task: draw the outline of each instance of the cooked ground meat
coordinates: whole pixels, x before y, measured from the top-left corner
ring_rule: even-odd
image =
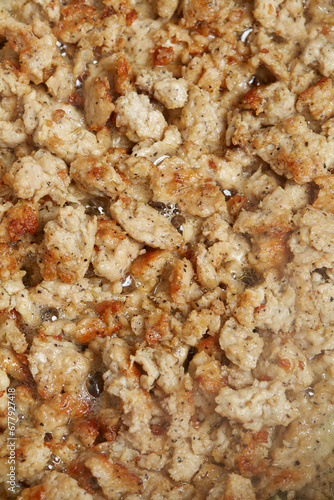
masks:
[[[0,500],[280,500],[326,500],[334,497],[334,131],[334,8],[331,0],[1,0],[0,13]]]

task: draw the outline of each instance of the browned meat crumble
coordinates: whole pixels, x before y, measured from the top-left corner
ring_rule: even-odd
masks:
[[[329,0],[0,0],[0,500],[257,500],[325,500],[334,498],[334,8]]]

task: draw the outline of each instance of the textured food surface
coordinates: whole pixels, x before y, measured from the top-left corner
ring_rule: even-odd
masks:
[[[333,500],[334,496],[334,5],[328,0],[0,0],[0,498],[4,500],[267,500]],[[15,441],[15,485],[11,485],[11,440]],[[15,404],[15,424],[8,425]]]

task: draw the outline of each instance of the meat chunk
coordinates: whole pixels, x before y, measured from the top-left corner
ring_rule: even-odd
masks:
[[[255,368],[259,357],[262,351],[264,343],[259,334],[248,328],[241,326],[234,318],[230,318],[224,325],[220,333],[220,343],[221,347],[225,352],[227,358],[237,365],[243,370],[247,371],[247,370]]]
[[[282,382],[277,381],[269,383],[255,381],[251,387],[242,389],[236,391],[228,387],[223,387],[216,399],[218,405],[216,411],[225,417],[227,417],[236,422],[242,423],[244,427],[258,432],[264,426],[282,425],[286,426],[298,415],[298,411],[287,399],[285,393],[285,388]]]
[[[54,339],[53,337],[49,337],[42,339],[38,337],[34,339],[28,358],[31,372],[37,384],[39,394],[45,399],[61,393],[62,390],[77,396],[84,391],[84,384],[89,372],[90,364],[88,360],[72,342]]]
[[[8,419],[15,388],[16,438],[15,466],[19,497],[23,500],[102,500],[251,500],[281,496],[307,500],[332,498],[334,485],[334,57],[334,4],[329,0],[0,0],[0,431],[0,498],[8,496]]]
[[[214,213],[226,211],[226,207],[225,198],[219,187],[209,178],[205,178],[198,172],[189,168],[182,160],[176,157],[163,160],[155,169],[155,175],[152,175],[151,186],[154,193],[154,199],[158,201],[167,202],[167,201],[177,203],[181,209],[193,215],[197,215],[203,217],[208,217]]]
[[[126,20],[124,14],[115,14],[111,9],[107,8],[102,14],[95,26],[84,33],[81,29],[85,20],[81,18],[77,25],[79,29],[73,28],[73,35],[80,38],[77,45],[78,49],[74,56],[73,77],[77,78],[85,72],[89,64],[97,62],[94,56],[94,51],[93,47],[98,48],[101,54],[106,55],[114,54],[118,58],[118,52],[120,47],[119,43],[126,24]],[[106,75],[104,71],[100,72],[101,67],[97,64],[98,71],[93,75],[91,72],[92,68],[90,67],[89,71],[93,77],[100,76],[102,80]],[[76,14],[80,17],[80,11]],[[107,57],[108,63],[111,59]],[[105,61],[102,60],[102,67]],[[92,7],[87,5],[84,7]],[[68,33],[70,37],[72,33]]]
[[[196,411],[193,398],[191,392],[180,389],[174,392],[172,390],[168,391],[171,393],[164,402],[164,409],[168,412],[171,417],[171,423],[168,430],[168,436],[172,439],[173,447],[177,449],[189,436],[191,424],[191,420]]]
[[[328,78],[323,78],[315,85],[310,87],[300,94],[297,101],[296,106],[297,111],[305,115],[309,119],[311,118],[315,120],[325,120],[331,117],[334,112],[334,106],[333,102],[334,98],[334,88],[333,81]],[[329,103],[324,108],[324,102]]]
[[[23,120],[19,118],[13,122],[5,121],[0,121],[0,147],[5,148],[13,148],[27,141],[28,140],[28,136],[25,130]]]
[[[54,280],[58,278],[67,283],[76,282],[84,277],[89,265],[93,250],[97,225],[96,218],[92,219],[85,215],[85,211],[83,206],[76,208],[69,206],[60,210],[56,219],[47,223],[44,229],[44,254],[40,262],[40,266],[42,275],[46,280]]]
[[[326,174],[330,170],[334,164],[334,157],[331,144],[322,136],[311,131],[308,127],[304,118],[300,116],[296,116],[268,129],[259,130],[250,140],[255,151],[263,160],[268,162],[275,172],[288,178],[293,178],[297,184],[301,184],[309,182],[318,176]]]
[[[22,316],[28,325],[34,327],[40,325],[41,316],[45,311],[48,315],[50,307],[62,310],[65,318],[72,320],[77,319],[79,314],[87,309],[87,303],[96,303],[106,300],[111,300],[111,294],[102,292],[99,286],[95,283],[85,278],[74,284],[65,283],[59,280],[55,281],[45,281],[28,291],[23,289],[16,285],[15,294],[15,306],[17,310]],[[61,332],[57,331],[57,335]]]
[[[331,213],[308,206],[307,206],[300,215],[300,230],[292,235],[289,244],[294,256],[294,260],[296,264],[301,265],[309,264],[313,263],[317,268],[328,267],[332,267],[333,257],[334,233],[333,231],[334,217]]]
[[[204,456],[198,455],[192,451],[188,442],[182,442],[174,451],[171,463],[171,466],[168,471],[171,477],[176,481],[190,481],[193,476],[197,472],[204,461]]]
[[[219,0],[217,0],[209,4],[200,0],[187,0],[183,2],[183,16],[188,27],[196,24],[196,22],[206,21],[208,23],[212,22],[216,20],[221,8],[225,14],[223,7],[224,3]]]
[[[161,250],[150,250],[145,253],[137,258],[133,263],[130,269],[130,273],[144,285],[146,289],[150,290],[157,284],[160,277],[167,265],[173,261],[173,257],[171,253],[167,251]]]
[[[0,324],[0,336],[1,342],[3,346],[10,347],[16,352],[22,354],[26,351],[28,345],[24,334],[17,326],[15,321],[11,318],[4,316]]]
[[[17,440],[16,443],[16,455],[17,459],[16,472],[16,477],[18,481],[30,481],[34,480],[36,476],[42,472],[46,466],[51,456],[52,452],[44,443],[44,432],[22,425],[16,428],[15,436]]]
[[[152,52],[154,51],[155,45],[154,37],[162,24],[162,20],[147,18],[139,16],[128,28],[127,33],[129,37],[126,49],[126,52],[129,57],[130,62],[143,67],[151,65],[153,61]]]
[[[306,90],[311,85],[316,83],[317,79],[316,71],[299,60],[296,60],[292,65],[289,88],[294,93],[298,95]]]
[[[269,270],[275,268],[279,270],[283,270],[289,261],[290,257],[290,251],[288,243],[289,237],[289,233],[286,234],[282,233],[275,236],[264,234],[258,234],[252,238],[252,253],[248,255],[250,264],[251,264],[256,272],[260,273],[260,275],[264,274]]]
[[[201,243],[197,245],[195,256],[196,256],[196,267],[198,279],[202,285],[208,288],[214,288],[222,281],[228,280],[228,273],[240,273],[242,268],[247,262],[247,254],[249,250],[249,242],[240,234],[233,232],[231,228],[221,215],[215,214],[204,221],[203,228],[203,235],[213,244],[208,247]]]
[[[184,370],[182,365],[186,358],[188,349],[180,344],[177,349],[166,351],[157,341],[155,347],[156,348],[148,347],[138,350],[136,356],[132,358],[142,366],[145,373],[140,379],[140,383],[145,385],[146,390],[150,390],[156,379],[158,385],[168,394],[172,394],[168,405],[168,411],[176,416],[170,432],[170,436],[177,437],[181,431],[179,426],[182,426],[182,433],[187,431],[191,415],[194,411],[194,407],[189,393],[186,406],[182,402],[184,395],[182,391]],[[176,401],[178,398],[179,412],[178,417],[176,414]],[[186,412],[188,418],[181,420]],[[171,403],[174,409],[169,408]],[[172,393],[175,391],[179,394],[177,395]]]
[[[300,59],[308,66],[315,66],[324,77],[334,77],[334,61],[333,52],[334,38],[332,33],[327,36],[320,32],[314,27],[312,31],[312,35],[309,39],[304,49]]]
[[[330,0],[311,0],[310,5],[308,9],[313,20],[320,23],[329,22],[329,19],[334,19],[334,12],[333,5]]]
[[[316,307],[318,306],[320,313],[320,320],[321,324],[328,325],[332,325],[334,320],[332,312],[331,304],[333,297],[334,289],[332,284],[328,283],[322,283],[318,285],[313,287],[314,293],[313,301]]]
[[[252,143],[247,142],[253,137],[253,135],[260,130],[261,126],[260,120],[255,117],[253,112],[245,111],[241,111],[238,108],[228,114],[228,127],[226,133],[226,141],[228,145],[234,144],[235,145],[242,145],[242,147],[247,147],[247,145]]]
[[[6,281],[14,277],[17,272],[19,272],[20,267],[21,263],[21,259],[19,254],[17,250],[13,248],[7,243],[0,243],[0,253],[1,257],[0,268],[0,281]]]
[[[103,355],[103,359],[108,368],[104,376],[106,389],[109,393],[121,398],[124,414],[122,417],[129,427],[129,433],[134,447],[139,450],[146,452],[155,446],[155,438],[152,436],[149,424],[152,418],[152,407],[150,395],[140,387],[139,382],[140,374],[138,368],[131,363],[129,349],[121,339],[113,338],[107,340],[104,347]]]
[[[226,484],[226,489],[225,493],[224,500],[229,500],[230,498],[234,500],[242,500],[247,498],[247,500],[256,500],[256,495],[250,479],[241,476],[237,474],[231,473],[228,477]]]
[[[25,126],[27,132],[33,135],[34,142],[41,147],[47,149],[66,161],[73,161],[77,155],[98,155],[106,151],[109,144],[105,142],[106,140],[103,130],[96,136],[82,125],[83,119],[82,113],[72,105],[60,103],[50,98],[44,92],[32,90],[32,92],[24,98],[24,105],[25,109],[23,119]]]
[[[210,93],[197,87],[193,87],[189,92],[189,98],[182,110],[179,125],[179,129],[184,140],[192,141],[202,146],[205,145],[209,148],[214,149],[218,147],[221,139],[224,128],[223,119],[223,110],[218,101],[215,101],[210,94]]]
[[[139,243],[128,237],[114,221],[100,220],[98,223],[98,229],[96,234],[95,243],[92,259],[92,263],[97,274],[106,278],[113,282],[122,278],[130,266],[133,260],[138,256],[141,246]]]
[[[101,192],[112,198],[125,189],[126,185],[125,181],[115,169],[116,164],[125,156],[125,149],[119,148],[103,156],[98,157],[94,156],[79,156],[75,161],[71,163],[70,176],[93,195],[100,195]]]
[[[234,313],[235,318],[245,327],[253,329],[257,327],[262,328],[268,328],[277,334],[279,330],[288,332],[295,318],[295,303],[296,295],[293,286],[285,280],[279,278],[278,272],[271,270],[266,273],[264,282],[246,290],[241,295],[239,304]]]
[[[209,490],[208,500],[213,500],[217,499],[226,500],[256,500],[255,488],[253,487],[250,479],[234,473],[230,473],[227,477],[224,474],[223,477],[219,476],[216,481],[213,481],[214,486]],[[245,461],[249,462],[248,456]],[[245,446],[248,445],[244,442]]]
[[[17,242],[24,239],[26,235],[37,233],[39,220],[38,217],[38,209],[36,204],[29,202],[19,202],[14,206],[8,208],[3,217],[0,224],[0,241],[4,243],[13,242]]]
[[[0,65],[0,95],[3,97],[9,97],[15,95],[21,97],[25,95],[30,93],[29,80],[25,72],[19,71],[15,65],[8,59],[3,61]]]
[[[65,5],[61,10],[61,18],[54,29],[55,35],[64,43],[77,43],[85,34],[96,26],[98,21],[98,16],[94,7],[89,5],[83,5],[79,3],[75,3],[70,5]]]
[[[278,35],[284,38],[304,39],[306,35],[304,11],[304,6],[302,0],[255,0],[254,8],[254,16],[266,29],[269,33],[274,32]]]
[[[20,133],[20,124],[23,121],[19,121],[15,120],[17,116],[18,115],[17,111],[17,98],[14,96],[10,97],[6,97],[2,98],[0,106],[0,125],[3,137],[2,141],[5,145],[5,141],[9,144],[12,140],[16,141],[17,139],[15,135]],[[7,137],[4,133],[6,129],[12,132],[12,136]],[[16,121],[16,125],[13,124]]]
[[[334,138],[334,118],[330,118],[322,124],[321,128],[321,132],[327,139],[327,141],[332,141]]]
[[[313,285],[310,267],[304,264],[299,264],[300,259],[296,259],[296,263],[294,266],[288,265],[289,280],[292,287],[296,290],[295,295],[295,306],[294,304],[295,314],[294,327],[297,332],[305,328],[319,328],[321,325],[320,315],[323,314],[328,315],[328,304],[325,304],[320,295],[320,290],[317,292],[317,287]],[[305,260],[307,263],[307,257],[311,257],[308,253]],[[323,310],[320,308],[326,306]],[[329,300],[328,295],[326,300]]]
[[[261,207],[258,211],[250,212],[245,210],[240,213],[234,225],[234,229],[240,232],[256,235],[257,234],[265,234],[269,236],[275,236],[285,234],[292,230],[294,227],[292,220],[294,211],[304,207],[308,201],[308,196],[304,186],[289,185],[284,189],[280,187],[276,188],[272,193],[265,197],[261,203]]]
[[[110,462],[103,454],[87,459],[85,464],[91,471],[93,475],[97,480],[107,498],[112,498],[115,500],[121,499],[124,493],[135,495],[141,495],[142,490],[141,486],[142,482],[135,474],[129,472],[124,465]]]
[[[9,97],[3,97],[1,101],[0,108],[0,120],[6,122],[10,122],[14,121],[17,117],[18,114],[17,111],[18,100],[16,96],[11,96]]]
[[[170,291],[172,299],[175,303],[180,305],[184,305],[197,298],[199,292],[197,284],[193,280],[195,275],[193,267],[190,261],[185,258],[176,261],[169,279],[170,285]]]
[[[67,166],[64,161],[46,151],[41,149],[30,156],[26,156],[17,160],[12,166],[4,177],[4,182],[12,187],[14,191],[20,198],[26,199],[33,198],[34,202],[48,195],[57,202],[62,205],[66,199],[67,191],[70,181],[67,170]]]
[[[178,0],[158,0],[157,2],[156,9],[159,16],[167,19],[171,18],[177,8],[178,4]]]
[[[0,110],[0,117],[1,121],[10,122],[14,120],[17,116],[17,99],[14,95],[10,97],[3,97],[1,101]]]
[[[144,203],[133,201],[125,197],[121,198],[116,202],[111,204],[110,211],[112,216],[123,228],[131,237],[140,242],[142,242],[154,248],[159,248],[169,250],[173,250],[182,245],[183,239],[176,229],[170,223],[164,216],[159,214],[155,209]]]
[[[81,417],[87,413],[89,409],[89,405],[90,401],[87,397],[81,398],[65,392],[63,392],[48,399],[37,405],[32,413],[33,413],[33,418],[35,425],[42,427],[44,431],[52,433],[53,431],[57,432],[56,429],[60,427],[64,427],[68,424],[70,420],[76,420],[76,417]]]
[[[314,377],[311,369],[304,354],[295,344],[292,339],[282,340],[278,338],[273,340],[270,346],[266,346],[255,370],[254,374],[257,378],[268,377],[273,380],[282,380],[287,387],[296,393],[302,388],[308,387],[312,382]]]
[[[52,471],[41,484],[29,488],[25,488],[21,493],[19,497],[23,500],[33,500],[38,494],[48,498],[55,495],[58,500],[93,500],[93,496],[83,489],[79,487],[76,480],[64,473]]]
[[[71,66],[63,61],[63,64],[59,64],[56,68],[52,75],[47,79],[45,83],[47,87],[48,91],[54,98],[64,100],[70,99],[71,95],[75,92],[74,80]]]
[[[252,157],[240,148],[236,147],[235,148],[228,150],[223,158],[216,156],[211,157],[211,164],[214,168],[213,176],[221,187],[225,190],[235,190],[238,192],[245,192],[243,171],[252,163],[253,159]],[[247,179],[247,186],[249,182],[249,179]]]
[[[191,362],[191,369],[194,370],[194,377],[196,381],[196,385],[201,396],[201,401],[196,401],[203,409],[208,403],[210,406],[215,404],[214,400],[221,388],[225,386],[227,382],[226,372],[222,368],[221,364],[213,355],[209,356],[204,350],[195,355]],[[213,343],[216,347],[217,336],[204,339],[198,343],[198,347],[200,350],[202,345],[211,346]],[[192,449],[196,449],[194,445]]]
[[[147,96],[140,94],[140,95],[133,91],[129,91],[125,95],[118,98],[115,104],[116,122],[116,126],[120,128],[127,136],[131,141],[136,142],[146,139],[161,140],[164,132],[167,127],[167,123],[161,112],[154,108]]]
[[[322,176],[314,179],[315,184],[320,188],[317,197],[312,206],[320,210],[324,210],[334,214],[334,175],[328,176]]]
[[[18,113],[17,112],[18,100],[16,96],[11,96],[9,97],[3,97],[1,101],[0,108],[0,117],[1,121],[10,122],[14,121],[17,117]]]
[[[47,20],[50,22],[58,22],[60,15],[60,0],[34,0],[31,2],[27,2],[23,1],[15,2],[13,10],[17,15],[19,12],[19,18],[24,20],[28,25],[33,17],[37,17],[43,20]]]
[[[255,56],[253,61],[268,69],[270,73],[277,79],[286,81],[289,77],[288,65],[290,61],[291,54],[290,50],[286,50],[286,46],[285,43],[278,43],[269,36],[263,28],[260,28],[256,36],[256,49],[257,55]]]
[[[125,341],[116,337],[117,338],[107,338],[103,347],[103,360],[108,368],[107,372],[105,374],[104,378],[108,392],[116,396],[121,396],[121,392],[123,388],[130,389],[138,388],[138,374],[137,370],[129,370],[130,366],[130,351]]]
[[[317,478],[317,470],[323,462],[325,456],[331,455],[330,445],[333,430],[329,422],[333,416],[331,404],[333,393],[332,385],[324,382],[315,385],[313,391],[313,397],[308,400],[302,400],[300,406],[301,414],[287,428],[282,436],[282,444],[278,446],[273,454],[276,466],[261,474],[261,485],[259,491],[260,495],[269,496],[289,483],[289,488],[296,490],[306,491],[303,487],[307,484],[307,491]],[[311,486],[311,499],[314,491]],[[322,481],[321,490],[323,491],[324,482]],[[311,448],[312,456],[308,455]],[[323,439],[325,434],[327,438]]]
[[[190,313],[183,327],[182,336],[188,345],[195,346],[202,337],[207,333],[210,335],[214,335],[219,332],[220,324],[220,317],[212,311],[208,309],[203,309],[198,312],[194,310]]]
[[[285,189],[278,187],[270,194],[263,199],[260,206],[260,209],[253,212],[246,210],[241,211],[234,225],[235,229],[241,232],[245,232],[253,235],[252,246],[252,251],[249,255],[249,261],[260,273],[264,272],[268,269],[275,267],[282,269],[289,259],[289,250],[288,243],[289,233],[294,229],[293,216],[293,212],[305,206],[308,202],[307,187],[288,184]]]
[[[60,59],[60,55],[56,44],[57,40],[48,25],[35,17],[32,25],[26,25],[16,21],[12,18],[8,17],[4,22],[4,27],[8,38],[13,48],[19,55],[21,66],[21,70],[25,72],[33,83],[37,85],[44,81],[44,76],[50,70],[52,65]]]
[[[164,135],[161,141],[157,141],[149,140],[142,141],[133,148],[133,153],[140,157],[144,157],[153,162],[157,163],[166,156],[173,156],[182,142],[182,138],[176,126],[171,125],[165,130]]]
[[[107,78],[105,76],[102,80],[99,76],[95,77],[89,78],[84,82],[84,97],[85,117],[90,129],[97,130],[105,125],[115,107],[112,101],[110,93],[110,86]]]
[[[243,108],[253,110],[261,124],[266,125],[273,125],[281,121],[290,117],[295,114],[295,105],[296,97],[287,87],[285,83],[281,82],[276,82],[269,85],[262,85],[252,88],[244,97],[242,103]]]
[[[174,109],[183,107],[188,97],[188,86],[187,81],[183,78],[175,79],[171,72],[165,71],[161,72],[142,70],[136,77],[136,86],[150,93],[168,109]]]

